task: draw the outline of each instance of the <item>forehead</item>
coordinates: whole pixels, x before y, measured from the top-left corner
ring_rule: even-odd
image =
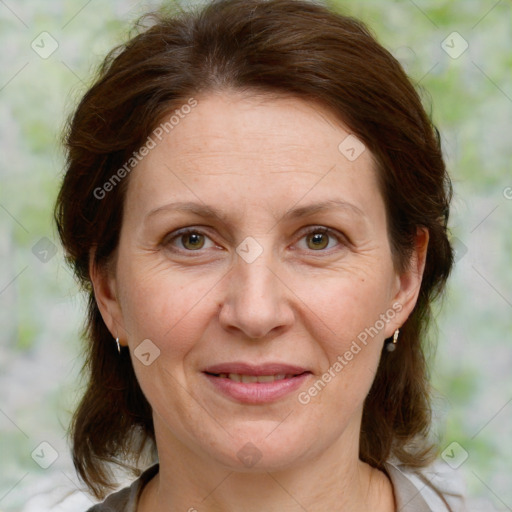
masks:
[[[222,201],[225,193],[232,204],[238,198],[245,206],[252,201],[260,205],[264,201],[287,203],[298,200],[301,195],[325,194],[327,190],[344,192],[361,198],[376,191],[373,157],[335,116],[319,104],[294,97],[278,97],[250,96],[237,93],[218,93],[196,98],[197,106],[179,120],[139,164],[131,176],[127,200],[142,211],[147,211],[170,200],[181,199],[185,196],[198,200],[215,198]],[[348,137],[359,154],[355,159],[347,158],[345,143]]]
[[[283,165],[288,161],[298,164],[312,157],[318,159],[319,151],[326,152],[325,158],[338,156],[337,139],[348,134],[346,127],[330,112],[319,104],[299,98],[287,96],[252,96],[247,94],[225,92],[199,98],[197,107],[180,122],[172,131],[173,136],[168,138],[168,150],[174,150],[176,158],[185,157],[185,153],[194,153],[194,156],[214,159],[221,152],[223,157],[237,156],[237,152],[259,156],[258,160],[265,162],[277,150],[282,157],[280,160]],[[258,167],[252,170],[258,172]]]

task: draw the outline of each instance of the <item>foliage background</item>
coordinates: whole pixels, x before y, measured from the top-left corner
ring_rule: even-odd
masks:
[[[84,303],[62,258],[50,212],[61,178],[64,157],[58,142],[66,117],[86,89],[100,60],[112,46],[124,40],[132,22],[142,13],[158,6],[160,2],[61,0],[46,2],[34,0],[0,1],[0,252],[1,256],[0,279],[0,511],[85,510],[91,503],[74,474],[65,435],[70,415],[80,391],[78,373],[81,363],[79,333]],[[457,458],[466,451],[469,458],[457,469],[465,476],[471,511],[512,510],[512,408],[511,351],[512,304],[511,233],[512,199],[511,148],[512,88],[512,6],[509,0],[415,0],[378,1],[332,0],[328,3],[367,22],[382,43],[398,58],[421,91],[426,104],[442,134],[445,155],[455,188],[451,225],[458,261],[433,337],[439,340],[432,373],[437,392],[435,407],[438,433],[442,449],[455,442]],[[48,469],[41,469],[30,456],[43,441],[51,445],[59,457]],[[56,51],[44,60],[30,45],[45,30],[59,43]],[[450,57],[441,47],[455,30],[467,41],[468,49],[457,58]],[[55,503],[70,493],[63,503]]]

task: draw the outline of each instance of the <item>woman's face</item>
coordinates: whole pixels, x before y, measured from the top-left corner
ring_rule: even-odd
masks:
[[[192,453],[232,468],[280,469],[309,460],[336,445],[357,456],[362,407],[375,375],[384,341],[404,322],[414,305],[420,283],[427,237],[420,235],[410,271],[401,275],[395,273],[387,233],[385,207],[378,185],[371,153],[324,110],[312,103],[292,98],[258,100],[231,92],[197,98],[198,103],[144,158],[130,176],[115,269],[109,276],[94,274],[95,292],[104,318],[113,335],[129,346],[138,381],[153,410],[157,439],[177,443]],[[244,382],[259,371],[270,382]]]

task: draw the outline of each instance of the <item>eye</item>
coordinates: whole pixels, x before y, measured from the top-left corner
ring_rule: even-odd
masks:
[[[334,231],[328,228],[316,226],[309,229],[301,239],[305,241],[306,249],[318,252],[323,250],[332,248],[342,243],[342,237]]]
[[[205,248],[213,247],[215,245],[209,237],[200,231],[195,229],[185,229],[173,234],[165,240],[165,246],[176,246],[178,243],[178,249],[190,252],[199,250]],[[206,246],[209,240],[211,246]]]
[[[172,233],[163,242],[166,247],[170,247],[178,252],[197,252],[201,250],[216,247],[216,244],[204,233],[198,229],[186,228]],[[331,249],[337,245],[345,245],[343,237],[340,233],[332,229],[320,226],[313,226],[306,231],[299,240],[299,247],[302,249],[317,252],[323,252],[327,249]],[[305,246],[300,247],[300,243],[305,243]]]

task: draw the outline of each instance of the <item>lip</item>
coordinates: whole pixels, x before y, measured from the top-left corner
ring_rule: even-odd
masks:
[[[280,374],[291,375],[298,375],[309,371],[307,368],[275,362],[271,362],[257,365],[243,362],[230,362],[228,363],[223,363],[210,366],[204,369],[203,372],[219,374],[222,373],[234,373],[253,376],[276,375]]]
[[[307,372],[290,378],[286,378],[278,381],[262,383],[246,383],[233,381],[228,378],[217,377],[207,373],[203,373],[208,380],[215,389],[230,398],[238,402],[248,404],[261,404],[273,402],[297,390],[312,373]]]
[[[297,390],[312,373],[304,368],[292,365],[277,363],[268,363],[256,366],[246,363],[237,362],[233,363],[225,363],[211,366],[204,370],[203,374],[215,390],[237,402],[248,404],[261,404],[273,402]],[[234,381],[228,378],[219,377],[214,375],[221,373],[233,373],[256,376],[284,374],[294,376],[273,382],[255,383],[247,383]]]

